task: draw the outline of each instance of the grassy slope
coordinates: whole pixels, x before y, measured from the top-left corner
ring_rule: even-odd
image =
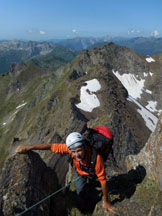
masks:
[[[36,133],[39,134],[40,129],[46,122],[48,123],[53,116],[53,113],[57,111],[58,108],[60,108],[61,104],[65,102],[63,98],[67,91],[66,88],[68,85],[63,84],[71,70],[61,68],[55,71],[47,70],[40,68],[34,64],[29,61],[18,76],[12,78],[12,82],[10,74],[4,76],[0,76],[0,93],[1,91],[0,104],[0,153],[1,151],[0,160],[0,168],[3,163],[5,159],[10,153],[10,151],[15,147],[13,141],[15,137],[19,137],[22,141],[30,137],[34,137]],[[48,106],[50,99],[56,92],[61,87],[58,93],[58,98],[59,104],[55,104],[52,110],[48,110]],[[18,92],[14,87],[13,90],[11,84],[18,81],[19,81],[20,89]],[[17,111],[16,107],[24,103],[28,103]],[[66,58],[66,62],[70,59]],[[4,126],[3,123],[7,123]]]

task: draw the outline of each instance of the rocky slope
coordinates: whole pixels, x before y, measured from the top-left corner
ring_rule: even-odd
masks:
[[[1,191],[0,200],[0,215],[12,216],[24,211],[30,206],[34,203],[38,202],[46,197],[50,194],[59,189],[58,180],[56,175],[53,170],[46,166],[44,162],[43,162],[38,154],[33,152],[28,153],[23,155],[16,155],[10,158],[5,165],[0,180]],[[31,210],[24,213],[26,215],[33,215],[44,216],[51,215],[51,211],[55,216],[59,210],[60,215],[65,213],[65,208],[59,209],[57,207],[58,198],[61,203],[61,196],[56,196],[52,200],[48,199],[36,206]]]
[[[162,114],[159,118],[159,121],[155,130],[151,135],[143,149],[141,150],[139,154],[134,156],[130,155],[126,160],[126,165],[128,170],[137,167],[139,164],[145,167],[147,174],[147,176],[151,179],[152,179],[158,183],[162,191],[162,132]]]
[[[161,62],[160,55],[155,57],[160,60],[149,64],[146,60],[146,56],[140,55],[126,48],[115,45],[111,43],[101,48],[83,52],[73,60],[73,62],[55,71],[48,71],[29,64],[21,64],[14,66],[8,75],[1,77],[1,83],[0,128],[0,151],[1,155],[0,159],[1,167],[7,157],[12,155],[16,147],[19,143],[26,144],[64,142],[67,134],[73,131],[84,132],[87,124],[94,125],[102,124],[107,126],[114,132],[114,144],[113,146],[114,156],[107,161],[108,178],[114,183],[116,182],[118,190],[117,193],[112,186],[112,193],[116,196],[120,190],[119,181],[126,182],[126,187],[121,188],[121,196],[119,199],[126,201],[125,198],[130,198],[136,190],[136,185],[144,179],[145,173],[145,169],[139,167],[136,172],[132,171],[127,173],[127,168],[125,160],[129,155],[138,154],[145,144],[151,132],[138,109],[140,108],[133,102],[137,102],[145,106],[147,99],[145,99],[145,89],[153,92],[157,87],[156,94],[151,94],[152,99],[157,101],[157,107],[161,104],[161,95],[159,89],[162,83],[157,81],[158,74]],[[146,76],[144,73],[148,74],[143,87],[135,101],[128,100],[129,90],[124,87],[117,76],[118,72],[121,75],[125,73],[130,74],[139,81]],[[49,152],[39,152],[41,157],[57,174],[57,178],[62,180],[58,183],[63,184],[65,180],[65,176],[67,172],[67,161],[59,156],[56,158]],[[152,86],[150,90],[146,84],[150,77],[150,82]],[[150,65],[154,63],[152,70],[153,76],[150,75]],[[60,160],[63,166],[55,166]],[[154,117],[151,121],[155,128]],[[114,175],[119,177],[113,178]]]
[[[0,197],[0,216],[10,216],[23,212],[27,215],[39,215],[43,216],[48,215],[92,215],[96,216],[101,215],[107,215],[102,208],[102,202],[101,191],[89,191],[90,208],[84,213],[78,210],[75,203],[76,197],[74,190],[75,190],[74,185],[69,192],[69,190],[65,191],[53,196],[45,201],[37,205],[25,212],[24,211],[49,195],[61,188],[58,184],[58,179],[59,175],[54,172],[59,170],[48,168],[37,154],[33,152],[30,152],[26,154],[18,154],[10,158],[5,165],[0,180],[0,186],[1,190]],[[129,171],[124,173],[118,172],[114,175],[108,178],[108,184],[109,198],[118,210],[113,216],[155,216],[153,215],[160,216],[162,213],[162,193],[160,189],[161,185],[161,160],[159,160],[161,153],[156,151],[161,147],[161,132],[162,128],[161,121],[162,115],[161,115],[155,131],[151,135],[147,143],[140,153],[136,156],[128,156],[126,164]],[[73,177],[71,167],[68,172],[69,180]],[[57,161],[59,167],[62,167],[62,162]],[[108,166],[106,169],[108,174],[110,169]]]
[[[31,152],[29,154],[23,155],[17,155],[14,157],[9,159],[7,162],[0,180],[1,190],[0,206],[1,211],[1,215],[14,215],[19,212],[24,210],[27,206],[32,204],[32,199],[35,201],[39,201],[40,198],[43,198],[48,195],[50,191],[49,188],[57,189],[56,188],[55,184],[51,178],[55,178],[54,174],[48,170],[46,166],[40,158],[39,156]],[[47,207],[49,203],[44,202],[41,207],[34,209],[30,215],[44,215],[40,212],[44,210],[47,212],[46,215],[49,215],[49,210]]]
[[[134,216],[139,215],[146,215],[151,216],[155,215],[157,216],[162,214],[162,197],[161,176],[162,172],[161,165],[162,151],[161,153],[162,143],[162,137],[161,133],[162,129],[162,114],[159,118],[157,126],[155,130],[151,135],[148,140],[146,144],[139,154],[132,156],[131,155],[126,158],[126,164],[128,172],[123,176],[118,176],[111,178],[108,184],[110,184],[110,192],[111,190],[111,185],[113,189],[111,193],[111,199],[114,200],[114,194],[120,194],[119,199],[115,201],[116,205],[118,209],[118,215]],[[127,198],[128,199],[122,199]]]

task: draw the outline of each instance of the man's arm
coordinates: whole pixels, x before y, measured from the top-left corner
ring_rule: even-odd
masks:
[[[16,150],[16,153],[24,153],[31,150],[50,150],[51,149],[51,145],[49,144],[37,144],[33,145],[19,145]]]
[[[95,168],[95,172],[97,176],[99,181],[100,181],[103,195],[104,201],[104,209],[107,211],[115,212],[115,207],[111,205],[108,201],[108,193],[107,186],[106,175],[105,168],[104,164],[103,159],[98,153],[97,155]]]
[[[103,192],[104,205],[104,209],[107,211],[113,212],[114,213],[116,209],[115,207],[108,202],[108,195],[107,186],[107,182],[103,183],[101,183],[102,192]]]

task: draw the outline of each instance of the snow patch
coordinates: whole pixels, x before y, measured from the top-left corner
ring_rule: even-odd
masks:
[[[15,108],[18,109],[26,105],[28,103],[24,103],[19,105]]]
[[[159,116],[161,111],[162,113],[162,110],[157,110],[156,105],[157,107],[157,101],[148,101],[148,105],[145,107],[152,112],[158,112]]]
[[[143,73],[145,78],[146,77],[148,76],[148,73],[145,72]]]
[[[101,90],[101,86],[98,80],[97,79],[93,79],[93,80],[86,81],[85,83],[87,84],[86,86],[82,86],[80,90],[80,99],[81,103],[77,104],[76,103],[76,107],[78,107],[78,108],[87,112],[92,112],[93,109],[100,106],[100,102],[97,97],[94,93],[95,92],[97,92],[100,88]]]
[[[150,112],[146,109],[132,97],[129,95],[127,99],[132,102],[133,102],[138,105],[139,109],[137,111],[140,113],[144,120],[147,127],[153,132],[155,129],[157,124],[158,118],[155,116]]]
[[[27,104],[28,103],[24,103],[22,104],[21,104],[16,107],[16,111],[10,115],[6,121],[1,124],[4,126],[5,126],[5,125],[10,123],[11,122],[15,119],[16,115],[20,110],[20,108],[21,108]]]
[[[159,110],[157,115],[158,115],[159,117],[162,112],[162,110]]]
[[[155,60],[151,57],[147,57],[146,60],[147,62],[152,63],[150,62],[155,62]]]
[[[156,110],[157,102],[158,101],[148,101],[148,105],[146,107],[147,109],[153,112],[158,111]]]
[[[152,91],[151,91],[147,89],[146,88],[145,92],[151,94],[152,94]]]
[[[129,95],[130,95],[134,98],[136,99],[141,97],[140,96],[142,93],[144,86],[144,84],[145,80],[143,79],[139,79],[141,80],[136,79],[135,75],[131,74],[132,73],[126,74],[119,75],[121,74],[117,71],[115,73],[114,69],[113,72],[118,79],[120,80],[123,85],[127,90]]]
[[[8,196],[7,198],[7,195],[4,195],[3,197],[3,201],[7,200]]]
[[[149,72],[150,76],[152,76],[154,74],[151,72]]]

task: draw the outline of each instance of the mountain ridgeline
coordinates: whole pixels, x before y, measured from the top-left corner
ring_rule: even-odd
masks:
[[[72,60],[78,53],[78,52],[73,50],[69,48],[63,47],[52,42],[37,42],[33,41],[25,42],[14,40],[12,41],[4,41],[0,42],[0,74],[4,74],[8,72],[9,68],[12,64],[15,64],[21,61],[28,61],[29,59],[38,66],[46,68],[50,67],[50,69],[56,69],[62,65]]]
[[[132,49],[137,52],[146,55],[158,54],[162,53],[162,38],[148,37],[140,37],[130,38],[116,37],[107,36],[103,37],[78,37],[71,39],[64,40],[57,43],[67,47],[77,50],[90,49],[94,48],[98,48],[102,46],[107,43],[112,42],[121,46],[125,46]]]
[[[159,178],[149,180],[145,177],[147,173],[145,165],[141,166],[137,162],[137,167],[127,159],[129,156],[139,154],[144,147],[150,135],[155,129],[157,124],[157,120],[160,115],[162,103],[161,90],[161,75],[162,55],[145,56],[137,53],[128,48],[110,43],[100,48],[83,51],[70,62],[54,70],[50,70],[55,66],[51,67],[46,56],[38,58],[37,60],[33,59],[28,62],[21,62],[12,66],[8,74],[0,77],[0,167],[4,167],[2,174],[0,181],[1,188],[4,188],[3,192],[0,197],[1,215],[12,215],[26,208],[26,203],[31,202],[30,195],[32,190],[36,201],[43,197],[32,188],[32,181],[43,189],[45,195],[49,194],[50,186],[52,191],[59,185],[63,185],[68,170],[66,158],[46,152],[39,152],[40,157],[35,153],[23,155],[13,155],[16,147],[19,144],[56,143],[64,143],[67,135],[73,131],[77,131],[86,134],[86,126],[104,125],[109,127],[112,131],[114,135],[113,154],[106,163],[106,169],[109,182],[111,196],[110,197],[111,201],[115,203],[119,209],[119,215],[131,216],[144,215],[154,215],[149,212],[156,212],[157,216],[161,215],[162,211],[160,207],[162,200],[159,187]],[[47,215],[45,210],[47,206],[48,215],[56,214],[57,208],[57,215],[79,215],[76,209],[72,208],[69,198],[63,201],[62,198],[58,198],[58,204],[57,199],[53,200],[55,208],[50,209],[50,204],[44,205],[38,215]],[[46,165],[56,173],[55,178],[48,169],[48,175],[55,179],[56,184],[54,187],[50,181],[46,190],[43,183],[39,185],[35,177],[34,169],[38,170],[36,164],[40,165],[40,171],[36,172],[37,177],[46,180],[45,174]],[[94,215],[104,215],[105,213],[101,210],[102,203],[99,201],[98,206],[94,211]],[[156,191],[158,195],[153,203],[148,202],[148,196],[152,201],[155,194],[151,191]],[[13,190],[10,189],[9,180],[14,173],[13,182]],[[23,179],[19,188],[15,181],[17,179]],[[23,166],[25,166],[29,172],[23,173]],[[35,210],[32,211],[28,214],[34,216]],[[28,182],[28,185],[25,183],[28,178],[33,180]],[[7,161],[4,166],[4,163],[7,157],[11,157]],[[24,165],[25,161],[29,161],[28,165]],[[143,199],[139,198],[141,193],[143,194]],[[38,161],[43,159],[46,164]],[[6,197],[11,197],[10,203]],[[14,170],[10,165],[14,163]],[[23,193],[20,191],[27,191],[26,195]],[[59,199],[61,199],[61,207],[59,204]],[[70,61],[74,56],[73,56],[66,61]],[[31,167],[35,160],[35,166]],[[20,194],[25,198],[21,198]],[[15,199],[15,203],[11,200]],[[7,210],[10,209],[11,214]],[[159,131],[161,124],[159,124]],[[158,132],[155,133],[159,136]]]
[[[149,55],[162,53],[162,38],[148,37],[125,38],[121,37],[112,37],[108,35],[103,37],[78,37],[70,39],[60,40],[52,40],[44,42],[40,42],[32,41],[25,42],[16,40],[8,41],[0,41],[0,74],[4,74],[7,73],[11,64],[15,64],[21,61],[27,61],[31,59],[37,64],[44,67],[52,67],[57,68],[60,63],[67,63],[67,61],[72,60],[72,57],[77,55],[81,51],[87,49],[99,48],[100,47],[107,43],[112,42],[121,46],[125,46],[132,49],[137,52],[145,55]],[[47,56],[44,58],[45,54]]]

